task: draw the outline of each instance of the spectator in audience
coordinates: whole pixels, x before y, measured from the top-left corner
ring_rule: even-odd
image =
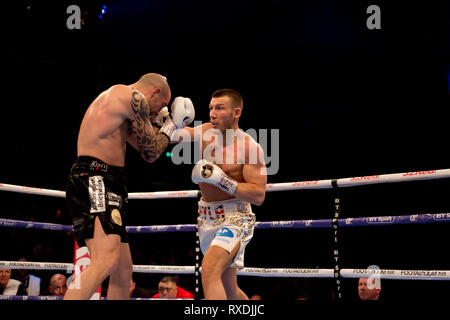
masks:
[[[164,276],[160,281],[158,285],[158,293],[153,296],[153,298],[190,298],[194,299],[194,295],[186,290],[178,286],[177,285],[175,278],[172,276]]]
[[[67,280],[65,276],[61,274],[57,273],[56,274],[52,276],[50,280],[49,291],[51,295],[60,296],[64,296],[66,292],[68,287],[67,284]]]
[[[26,291],[23,285],[20,281],[13,279],[11,279],[11,269],[0,269],[0,295],[26,295]]]
[[[28,296],[39,296],[40,294],[40,288],[41,280],[40,278],[30,274],[29,273],[27,269],[18,269],[16,273],[15,279],[21,282],[23,285]],[[24,262],[29,261],[24,257],[22,257],[17,260]]]
[[[363,300],[378,300],[380,295],[381,289],[381,284],[380,279],[372,278],[360,278],[358,282],[358,294],[360,299]]]

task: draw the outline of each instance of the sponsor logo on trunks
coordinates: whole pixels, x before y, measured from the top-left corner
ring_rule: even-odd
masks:
[[[212,220],[216,220],[223,219],[225,218],[224,205],[220,205],[216,207],[206,206],[199,206],[198,213],[207,217]]]
[[[93,160],[90,165],[90,169],[93,170],[99,170],[105,172],[107,172],[108,168],[108,165],[101,163],[100,163],[95,160]]]
[[[122,226],[122,221],[120,213],[121,212],[117,209],[113,209],[111,213],[111,218],[113,221],[115,223],[120,226]]]
[[[215,210],[215,214],[224,214],[224,206],[222,205],[220,205],[216,207]]]
[[[247,203],[240,203],[238,206],[238,211],[242,213],[248,213],[252,210],[250,210],[250,205]]]
[[[214,211],[215,213],[215,219],[217,220],[224,219],[225,217],[224,206],[222,205],[220,205],[216,207]]]
[[[122,199],[121,196],[115,194],[111,192],[109,192],[107,193],[108,205],[114,206],[118,206],[119,208]]]
[[[93,177],[89,177],[89,194],[91,206],[90,211],[92,213],[102,212],[105,211],[105,188],[102,176],[91,176]]]
[[[226,237],[233,238],[234,236],[233,232],[228,228],[226,227],[224,227],[217,231],[216,236],[219,237]]]

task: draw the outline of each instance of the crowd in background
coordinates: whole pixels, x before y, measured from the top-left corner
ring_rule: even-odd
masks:
[[[382,269],[399,269],[448,270],[448,261],[442,253],[443,244],[448,243],[447,223],[440,224],[379,226],[340,229],[341,258],[345,267],[366,268],[370,265],[377,265]],[[256,229],[254,237],[246,252],[245,267],[288,268],[319,268],[324,269],[333,267],[332,231],[325,228],[302,230],[285,229]],[[387,205],[383,205],[381,198],[374,202],[375,189],[363,190],[353,190],[344,197],[344,217],[373,216],[388,213],[387,208],[398,214],[433,212],[444,212],[448,206],[445,193],[450,182],[433,183],[439,188],[433,188],[431,184],[421,188],[402,186],[403,193],[395,192],[399,186],[382,193],[383,198],[387,198]],[[2,227],[0,231],[0,260],[17,261],[22,258],[32,262],[46,262],[73,263],[74,243],[72,232]],[[164,265],[193,266],[195,262],[195,232],[158,233],[148,234],[130,234],[130,247],[134,265]],[[334,279],[322,278],[285,278],[240,276],[237,281],[249,297],[261,297],[265,300],[283,299],[288,300],[306,299],[314,301],[332,301],[336,299]],[[64,199],[33,196],[3,192],[0,196],[4,204],[0,218],[70,225],[71,220],[66,211]],[[130,202],[130,225],[151,225],[185,223],[193,223],[196,212],[193,199],[181,200],[179,206],[172,201],[147,203],[141,202]],[[329,195],[314,198],[312,193],[297,193],[295,199],[304,205],[306,210],[280,210],[278,205],[293,193],[269,193],[263,206],[255,209],[258,221],[323,218],[329,217]],[[385,280],[381,296],[386,300],[395,299],[399,296],[409,296],[420,291],[424,298],[448,294],[447,281]],[[158,283],[165,274],[134,273],[133,277],[136,287],[144,289],[147,297],[158,293]],[[60,270],[29,270],[30,275],[40,278],[40,295],[49,294],[50,279],[58,272],[69,278],[73,274]],[[347,299],[358,300],[358,279],[343,279],[343,291]],[[195,276],[190,274],[175,274],[176,284],[190,292],[195,292]],[[169,205],[173,216],[165,216],[156,213]],[[20,279],[19,270],[12,270],[11,279]],[[107,279],[101,288],[107,288]],[[399,203],[395,206],[394,194]]]

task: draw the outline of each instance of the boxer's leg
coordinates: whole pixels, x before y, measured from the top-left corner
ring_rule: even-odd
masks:
[[[202,266],[202,282],[205,299],[210,300],[224,300],[228,298],[222,277],[229,268],[234,258],[239,251],[240,247],[239,241],[236,246],[229,252],[221,247],[212,244],[208,249],[203,259]],[[232,285],[227,283],[227,287]]]
[[[81,272],[80,279],[78,283],[80,285],[68,289],[64,298],[66,300],[89,300],[98,287],[111,272],[116,268],[120,253],[120,235],[114,234],[105,234],[98,216],[95,219],[94,235],[92,239],[88,239],[85,241],[91,256],[91,262],[88,267]]]
[[[237,268],[235,268],[229,267],[225,272],[222,277],[222,279],[228,300],[249,300],[248,296],[240,289],[237,283]]]
[[[107,298],[109,300],[129,300],[129,289],[130,283],[132,276],[133,268],[131,255],[128,243],[120,243],[120,254],[117,266],[111,273],[109,281],[109,285],[108,289]]]

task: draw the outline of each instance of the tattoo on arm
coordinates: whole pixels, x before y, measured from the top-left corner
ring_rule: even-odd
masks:
[[[139,153],[148,162],[153,162],[158,159],[167,146],[170,140],[164,133],[156,133],[150,122],[150,111],[146,100],[137,90],[132,90],[131,105],[133,113],[128,130],[128,133],[135,136]]]

